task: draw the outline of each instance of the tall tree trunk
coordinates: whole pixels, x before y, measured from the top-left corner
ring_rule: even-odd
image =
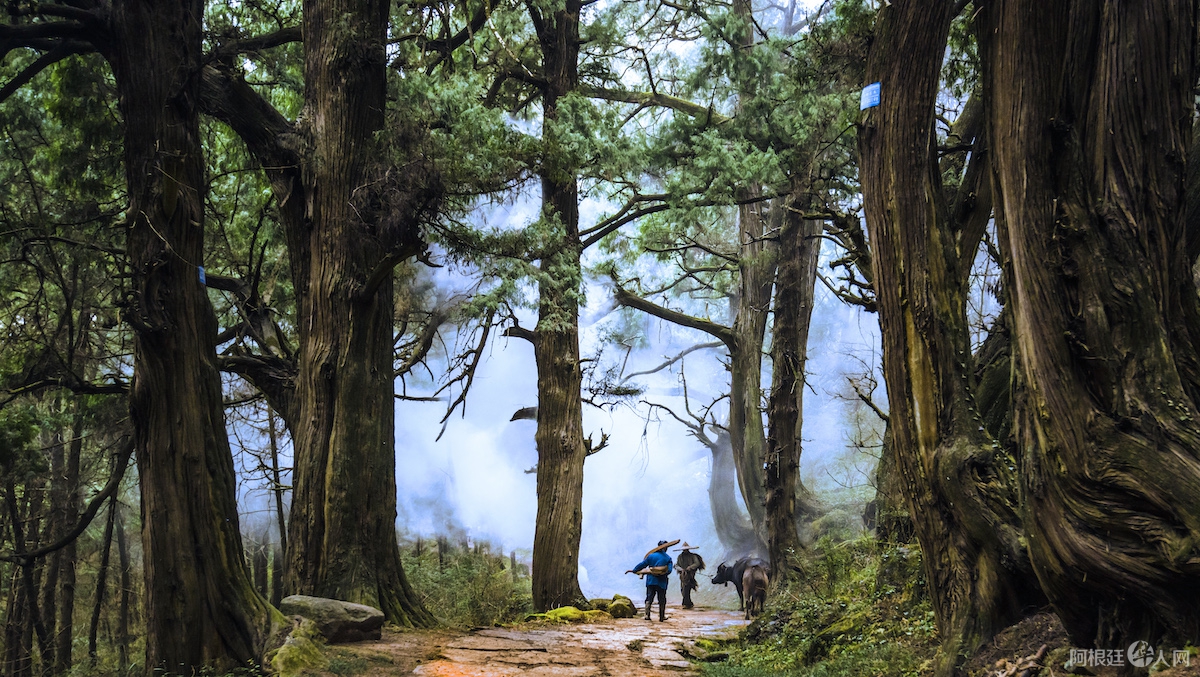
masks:
[[[1198,310],[1188,251],[1198,224],[1185,222],[1184,183],[1194,110],[1196,2],[1156,3],[999,1],[994,4],[994,38],[984,51],[995,101],[991,117],[996,172],[1006,225],[1002,238],[1011,259],[1016,362],[1027,389],[1018,410],[1017,435],[1022,450],[1023,517],[1029,532],[1029,553],[1038,577],[1075,643],[1120,648],[1135,640],[1187,642],[1200,636],[1200,556],[1200,381],[1197,368]]]
[[[971,402],[969,332],[965,317],[965,266],[971,266],[975,242],[960,246],[944,200],[933,131],[934,107],[953,3],[948,0],[921,2],[910,0],[881,8],[867,67],[867,82],[882,82],[882,105],[866,111],[859,136],[861,178],[873,258],[894,458],[921,548],[938,629],[943,641],[940,673],[949,673],[961,652],[970,651],[1018,616],[1026,603],[1037,596],[1023,572],[1023,554],[1017,516],[1014,464],[987,435]]]
[[[50,477],[48,482],[49,500],[48,512],[43,528],[42,543],[53,543],[70,528],[66,487],[65,450],[64,437],[60,428],[46,435],[50,459]],[[58,595],[60,574],[64,553],[59,549],[45,558],[40,607],[41,619],[49,634],[53,639],[58,617]],[[42,649],[40,657],[42,675],[49,677],[53,674],[57,663],[55,653],[58,643],[52,639]],[[63,400],[57,400],[52,405],[56,410],[63,406]]]
[[[61,550],[62,556],[60,563],[58,598],[58,619],[55,631],[55,674],[65,674],[70,672],[73,662],[74,615],[76,584],[77,540],[73,540]],[[74,404],[71,438],[68,442],[64,477],[66,502],[64,516],[67,520],[62,527],[63,531],[72,528],[79,519],[80,505],[79,482],[84,429],[84,420],[81,401],[77,398]],[[86,331],[87,321],[81,313],[81,325]]]
[[[802,448],[803,399],[808,336],[813,306],[817,264],[822,226],[819,221],[803,219],[789,208],[783,221],[780,243],[780,260],[776,283],[775,317],[773,333],[773,382],[769,400],[770,435],[767,441],[765,477],[766,499],[766,522],[773,583],[791,578],[793,569],[788,565],[801,548],[797,530],[797,495],[799,483],[799,464]]]
[[[133,274],[133,304],[126,314],[134,329],[134,373],[129,400],[141,486],[146,604],[146,670],[162,669],[187,674],[207,666],[224,670],[260,660],[274,616],[271,607],[255,592],[245,572],[236,505],[235,474],[223,416],[221,385],[213,342],[217,324],[196,267],[203,265],[203,204],[204,168],[196,109],[203,6],[199,0],[172,3],[132,0],[113,4],[114,47],[109,57],[114,69],[125,132],[125,154],[130,218],[127,249]]]
[[[278,444],[278,433],[275,421],[275,414],[272,408],[267,409],[273,491],[276,513],[276,518],[280,545],[279,550],[281,555],[287,553],[287,529],[285,515],[284,498],[285,490],[282,483]]]
[[[94,603],[88,631],[88,653],[89,665],[94,667],[97,659],[98,639],[98,633],[101,616],[106,595],[111,548],[118,507],[118,494],[114,494],[109,502],[109,513],[105,528],[101,546],[101,558],[97,574]]]
[[[583,472],[586,453],[583,435],[578,317],[582,281],[576,168],[566,164],[560,155],[557,125],[559,100],[578,86],[579,23],[581,6],[578,0],[567,0],[537,21],[547,84],[543,91],[543,142],[546,152],[541,173],[543,218],[558,225],[560,241],[542,260],[539,284],[539,316],[534,338],[535,358],[538,370],[538,409],[536,439],[538,454],[537,486],[538,506],[532,562],[532,591],[535,608],[542,610],[578,603],[584,599],[578,580],[578,558],[582,527]]]
[[[726,559],[735,559],[752,554],[766,554],[757,550],[759,542],[746,515],[738,505],[736,474],[732,445],[728,431],[718,429],[712,439],[702,439],[712,454],[712,462],[708,492],[711,511],[717,536],[726,552]]]
[[[744,204],[738,208],[739,238],[738,268],[740,285],[733,325],[736,344],[731,350],[730,432],[738,473],[739,486],[757,536],[763,545],[767,544],[766,501],[764,466],[766,447],[761,399],[762,391],[762,356],[778,248],[774,237],[764,237],[768,211],[775,227],[779,227],[780,205],[759,202]],[[733,0],[732,9],[738,20],[735,38],[742,48],[735,51],[735,59],[744,60],[748,58],[755,44],[753,9],[751,0]],[[756,96],[757,83],[752,75],[738,83],[737,111]],[[761,186],[750,185],[741,188],[739,198],[761,197]]]
[[[310,224],[289,224],[310,238],[304,247],[290,247],[291,256],[308,256],[306,264],[296,267],[301,323],[297,387],[293,406],[301,423],[292,429],[294,448],[293,495],[288,541],[286,591],[352,601],[381,608],[390,622],[406,626],[429,625],[434,621],[413,593],[404,574],[395,530],[396,508],[393,354],[393,283],[391,269],[397,259],[418,253],[411,242],[405,255],[388,243],[393,234],[372,198],[380,177],[372,174],[384,152],[374,139],[384,126],[388,2],[382,0],[308,0],[304,3],[305,105],[311,151],[304,170],[304,190],[311,206]]]
[[[115,528],[118,551],[118,560],[120,571],[120,594],[118,606],[118,618],[115,642],[118,650],[118,663],[123,666],[129,665],[128,647],[130,641],[129,628],[132,587],[130,558],[124,523],[124,519],[119,510],[119,503],[114,503],[117,513]]]

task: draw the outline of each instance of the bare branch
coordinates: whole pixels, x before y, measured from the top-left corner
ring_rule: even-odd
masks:
[[[648,370],[632,373],[622,378],[621,383],[624,383],[637,376],[653,374],[658,372],[674,364],[690,353],[704,349],[722,347],[725,343],[718,341],[698,344],[685,349],[673,357],[671,357],[659,365]]]

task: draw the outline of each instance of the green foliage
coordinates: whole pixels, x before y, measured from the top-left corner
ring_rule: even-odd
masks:
[[[882,548],[869,538],[840,542],[828,537],[820,539],[810,551],[810,556],[800,561],[800,576],[786,588],[772,592],[765,613],[748,626],[726,664],[704,666],[706,677],[753,677],[778,674],[805,677],[913,676],[927,673],[937,643],[932,608],[924,595],[919,553],[912,549]]]
[[[440,562],[438,548],[435,542],[424,542],[419,555],[415,546],[406,547],[404,562],[406,575],[418,597],[443,625],[455,627],[491,626],[519,620],[533,610],[530,580],[524,566],[518,563],[518,569],[513,571],[510,558],[490,553],[486,545],[481,544],[473,550],[444,544]]]

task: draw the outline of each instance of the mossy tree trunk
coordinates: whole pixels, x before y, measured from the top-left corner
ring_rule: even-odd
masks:
[[[995,99],[990,119],[999,191],[1005,217],[1001,239],[1011,260],[1016,363],[1027,390],[1019,405],[1016,427],[1022,458],[1023,514],[1029,533],[1029,553],[1038,577],[1075,643],[1121,648],[1136,640],[1187,642],[1200,636],[1200,553],[1200,371],[1197,360],[1200,318],[1191,267],[1198,225],[1185,219],[1185,180],[1194,113],[1196,3],[1181,1],[1157,3],[1002,1],[991,6],[994,35],[983,51]]]
[[[381,178],[372,174],[385,151],[375,140],[383,128],[386,103],[386,47],[389,3],[384,0],[309,0],[304,3],[305,101],[309,147],[302,178],[309,204],[307,242],[291,255],[308,257],[296,285],[299,291],[300,341],[292,434],[295,442],[294,486],[288,530],[286,592],[342,599],[381,608],[389,621],[408,626],[429,624],[433,619],[417,600],[404,575],[395,528],[397,492],[395,474],[393,330],[393,265],[420,252],[415,232],[388,233],[376,203],[366,198]]]
[[[865,112],[859,136],[861,182],[871,244],[890,411],[891,449],[921,549],[943,651],[939,672],[948,673],[963,652],[969,651],[1014,620],[1039,593],[1030,583],[1019,530],[1015,464],[988,435],[973,404],[970,336],[965,314],[966,282],[979,236],[966,237],[968,220],[952,218],[943,190],[934,132],[934,107],[954,2],[939,0],[931,2],[898,2],[881,9],[867,66],[867,82],[881,81],[882,104]],[[985,162],[986,153],[973,153],[972,162]]]
[[[254,590],[245,569],[236,502],[234,468],[223,416],[221,385],[213,342],[217,323],[197,269],[203,262],[205,176],[197,111],[197,74],[201,65],[202,2],[191,0],[175,3],[132,0],[112,5],[113,46],[110,52],[124,124],[129,207],[127,250],[132,271],[132,304],[125,313],[134,330],[134,371],[129,401],[141,487],[146,617],[146,670],[190,674],[204,667],[227,670],[260,660],[275,612]]]
[[[582,528],[583,471],[587,453],[583,435],[578,317],[582,280],[578,201],[577,168],[566,165],[566,158],[558,156],[559,101],[578,87],[579,27],[581,4],[576,0],[567,0],[541,12],[530,3],[529,9],[538,33],[546,83],[542,90],[543,120],[542,218],[555,225],[559,243],[541,260],[539,283],[539,318],[533,337],[538,375],[538,410],[536,440],[538,455],[537,485],[538,507],[533,549],[532,584],[534,606],[541,611],[585,600],[578,582],[578,558]]]
[[[247,145],[268,177],[285,231],[290,266],[301,322],[296,360],[277,354],[237,356],[226,363],[261,389],[293,435],[295,463],[286,555],[285,592],[333,597],[380,607],[392,623],[421,627],[435,622],[413,593],[403,572],[395,529],[397,492],[395,478],[393,328],[393,267],[421,252],[419,221],[435,208],[441,188],[413,148],[381,142],[386,110],[388,3],[380,0],[310,0],[304,3],[305,124],[292,124],[246,83],[231,62],[218,60],[202,71],[204,111],[229,125]],[[413,158],[401,168],[390,167],[392,157],[408,154]],[[286,31],[278,32],[274,44],[296,40]]]
[[[801,547],[797,532],[797,495],[800,487],[799,464],[802,448],[803,399],[808,336],[813,305],[821,229],[821,222],[801,218],[793,209],[788,209],[783,219],[778,272],[776,277],[775,318],[772,337],[773,381],[769,401],[770,434],[767,440],[765,471],[766,523],[773,584],[785,580],[794,573],[789,564]]]

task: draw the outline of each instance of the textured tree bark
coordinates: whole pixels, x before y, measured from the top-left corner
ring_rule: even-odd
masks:
[[[221,386],[213,343],[217,324],[196,267],[203,265],[203,205],[204,167],[195,102],[201,57],[202,1],[164,3],[134,0],[114,3],[112,24],[116,39],[109,58],[114,70],[125,131],[125,160],[130,204],[127,249],[133,274],[133,296],[126,317],[134,329],[134,373],[129,400],[141,486],[146,597],[146,669],[189,674],[202,668],[230,669],[260,660],[275,616],[268,603],[255,593],[244,568],[235,497],[235,474],[223,418]]]
[[[778,272],[776,278],[775,318],[773,332],[773,381],[769,401],[770,434],[766,443],[765,483],[766,497],[766,523],[773,584],[784,581],[794,575],[789,563],[802,548],[797,532],[797,494],[800,483],[799,464],[802,448],[803,399],[808,336],[813,306],[817,264],[822,226],[820,222],[802,219],[789,208],[783,219]]]
[[[413,593],[403,573],[395,530],[396,500],[393,380],[393,287],[390,257],[407,258],[419,252],[416,233],[387,232],[374,192],[380,179],[370,171],[380,165],[375,135],[383,129],[386,85],[385,52],[389,2],[381,0],[309,0],[304,3],[305,93],[310,148],[303,170],[303,198],[308,200],[307,224],[289,222],[290,239],[308,238],[290,249],[290,255],[308,258],[294,270],[299,301],[300,330],[299,371],[292,407],[297,413],[293,434],[295,455],[286,580],[287,592],[343,599],[381,608],[389,621],[406,626],[424,626],[434,622]]]
[[[970,651],[1020,615],[1025,605],[1039,596],[1029,582],[1018,525],[1015,464],[987,434],[973,404],[971,358],[965,311],[966,279],[976,243],[960,243],[944,199],[933,131],[934,106],[954,2],[905,0],[881,9],[867,66],[867,82],[882,82],[882,105],[867,110],[859,132],[860,167],[878,301],[894,459],[921,549],[939,632],[943,640],[939,673],[948,674],[963,651]]]
[[[1016,362],[1027,389],[1019,404],[1016,427],[1022,458],[1023,515],[1029,534],[1029,552],[1038,578],[1075,642],[1109,649],[1137,640],[1186,642],[1200,635],[1200,553],[1200,417],[1197,369],[1197,295],[1188,254],[1197,224],[1185,222],[1185,178],[1193,115],[1196,3],[1178,0],[1149,6],[1116,2],[1047,3],[1002,0],[993,4],[994,38],[984,49],[994,94],[991,143],[1006,227],[1001,236],[1011,260]]]
[[[578,583],[578,557],[582,527],[583,472],[586,455],[583,434],[581,390],[582,376],[579,360],[578,315],[582,280],[576,169],[557,155],[556,124],[560,100],[578,86],[579,25],[580,2],[567,0],[547,15],[530,8],[541,21],[536,21],[547,85],[543,90],[543,144],[547,150],[542,172],[542,217],[556,225],[561,240],[541,261],[539,287],[539,316],[534,338],[535,358],[538,370],[538,407],[536,441],[538,452],[537,490],[538,504],[532,563],[532,593],[535,607],[541,610],[576,604],[585,599]]]

